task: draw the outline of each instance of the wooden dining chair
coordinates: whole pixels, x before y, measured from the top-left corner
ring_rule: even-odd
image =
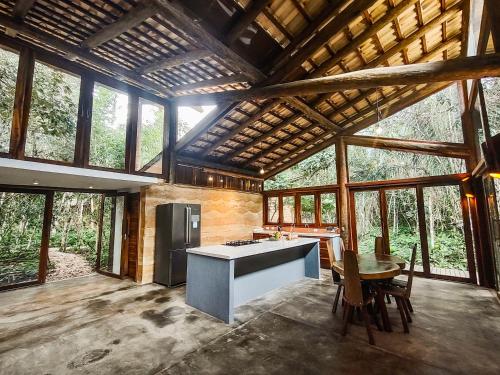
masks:
[[[342,336],[346,335],[349,322],[352,321],[353,314],[356,309],[360,309],[361,313],[366,329],[370,344],[374,346],[375,342],[368,312],[368,305],[371,311],[371,304],[373,297],[368,288],[363,288],[360,277],[358,263],[356,253],[347,249],[344,253],[344,283],[345,283],[343,296],[345,312],[344,323],[342,330]]]
[[[330,240],[326,242],[331,271],[332,273],[332,278],[334,285],[337,285],[337,291],[334,300],[332,308],[332,313],[336,313],[337,309],[338,302],[341,294],[344,287],[344,279],[333,269],[332,265],[336,260],[334,250]]]
[[[408,277],[406,282],[399,280],[398,281],[394,280],[388,285],[382,287],[382,292],[395,298],[397,306],[401,316],[401,318],[405,333],[409,333],[408,323],[412,323],[412,319],[410,313],[413,309],[411,306],[410,299],[416,259],[417,247],[417,243],[412,247],[412,252]]]

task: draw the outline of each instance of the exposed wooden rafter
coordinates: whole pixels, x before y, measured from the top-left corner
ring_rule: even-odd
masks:
[[[230,98],[237,101],[248,100],[258,100],[283,97],[313,95],[343,90],[358,89],[365,89],[384,86],[401,85],[409,85],[471,79],[478,79],[486,77],[500,76],[500,54],[492,54],[490,55],[461,58],[445,61],[367,69],[338,75],[304,80],[262,87],[202,95],[197,95],[175,98],[179,104],[185,101],[198,104],[205,103],[211,103]]]
[[[269,4],[271,0],[253,0],[245,11],[245,12],[237,21],[226,34],[225,40],[226,44],[230,45],[236,41],[240,36],[263,10]]]
[[[235,75],[204,80],[197,82],[175,86],[171,89],[175,92],[179,92],[199,89],[215,87],[225,85],[240,83],[247,82],[248,79],[246,75],[240,74],[235,74]]]
[[[25,18],[25,17],[33,6],[36,0],[16,0],[16,1],[13,12],[13,17],[19,20],[21,20]]]
[[[96,33],[92,35],[82,42],[82,46],[92,49],[111,40],[133,28],[140,24],[157,13],[158,13],[158,9],[154,3],[141,2],[116,21],[106,26]]]
[[[185,64],[205,58],[212,56],[213,54],[209,51],[205,49],[199,49],[197,50],[190,51],[178,55],[158,60],[146,66],[142,67],[139,71],[140,74],[149,74],[157,71],[174,67]]]

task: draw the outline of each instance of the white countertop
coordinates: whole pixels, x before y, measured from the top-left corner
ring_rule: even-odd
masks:
[[[297,235],[300,237],[322,237],[333,238],[338,237],[341,235],[340,234],[328,232],[305,232],[293,231],[293,235]],[[277,231],[261,229],[256,229],[252,232],[256,233],[267,234],[273,234]],[[290,232],[282,231],[283,235],[286,235]]]
[[[299,238],[292,240],[280,240],[276,241],[262,240],[259,243],[234,247],[233,246],[219,245],[206,246],[194,248],[190,248],[186,250],[189,253],[212,257],[226,259],[235,259],[264,253],[271,252],[308,244],[313,244],[319,242],[319,239],[307,238]]]

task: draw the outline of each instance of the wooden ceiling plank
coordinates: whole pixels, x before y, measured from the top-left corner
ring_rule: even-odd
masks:
[[[23,20],[26,16],[32,7],[34,6],[35,0],[16,0],[15,5],[13,11],[13,17],[19,20]]]
[[[74,57],[87,62],[105,70],[128,79],[132,82],[151,89],[164,96],[172,96],[175,94],[166,87],[162,86],[144,78],[137,74],[115,63],[109,61],[96,55],[91,53],[85,49],[66,42],[43,31],[25,24],[20,24],[13,19],[0,14],[0,24],[8,28],[15,30],[19,33],[39,42],[49,45],[65,53],[72,58]]]
[[[481,56],[474,56],[443,61],[377,68],[355,71],[338,75],[304,80],[244,90],[234,90],[230,92],[213,93],[187,97],[190,100],[197,98],[204,102],[215,102],[229,98],[233,100],[259,100],[282,97],[316,95],[335,91],[357,89],[366,89],[385,86],[423,84],[423,83],[444,82],[500,76],[500,53]],[[177,97],[175,101],[182,103],[186,97]]]
[[[194,39],[203,45],[207,49],[223,60],[230,61],[232,66],[240,73],[247,75],[252,82],[255,83],[267,78],[260,70],[256,68],[223,43],[215,36],[215,32],[211,32],[209,26],[201,24],[194,14],[178,0],[152,0],[158,6],[160,14],[176,26],[181,34],[187,34],[190,39]]]
[[[149,74],[157,71],[174,67],[196,61],[205,58],[212,56],[211,52],[205,49],[199,49],[180,54],[175,56],[165,58],[161,60],[156,61],[146,66],[142,67],[139,71],[140,74]]]
[[[83,41],[81,46],[93,49],[113,39],[144,22],[147,19],[158,13],[158,9],[154,3],[148,4],[141,2],[121,17],[116,21],[104,27],[100,30]]]
[[[285,100],[294,107],[316,122],[317,122],[325,127],[337,132],[341,131],[342,129],[329,119],[319,112],[312,108],[306,103],[299,98],[292,97]]]
[[[185,84],[172,87],[172,90],[175,92],[189,91],[198,89],[215,87],[223,85],[233,84],[247,82],[249,78],[243,74],[234,74],[236,75],[215,78],[203,80],[198,82]]]
[[[270,2],[270,0],[254,0],[237,21],[226,34],[227,36],[225,39],[226,44],[230,45],[234,43],[247,28],[254,22],[256,18],[265,8]]]

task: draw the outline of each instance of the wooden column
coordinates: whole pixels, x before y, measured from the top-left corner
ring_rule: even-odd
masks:
[[[17,76],[16,90],[14,102],[14,107],[11,132],[10,145],[10,152],[11,156],[17,159],[24,159],[24,151],[26,140],[30,103],[32,91],[34,67],[34,58],[33,51],[24,47],[20,54],[18,71]]]
[[[171,183],[175,183],[176,156],[175,148],[177,141],[177,129],[178,121],[177,110],[177,106],[174,102],[169,105],[168,112],[169,123],[168,126],[168,176],[167,180]]]
[[[137,94],[132,94],[129,96],[128,113],[128,120],[126,133],[125,160],[125,169],[127,173],[131,173],[135,172],[136,168],[136,164],[138,133],[139,109],[139,98]]]
[[[87,167],[89,160],[91,125],[93,98],[94,80],[88,75],[83,75],[81,80],[80,91],[80,96],[77,126],[74,157],[74,164],[78,167]]]
[[[54,192],[49,190],[46,194],[44,210],[44,214],[42,232],[42,236],[40,250],[40,255],[39,270],[38,281],[45,284],[48,267],[48,252],[50,240],[51,224],[52,222],[53,210]]]
[[[478,133],[478,129],[474,120],[473,111],[468,104],[469,101],[466,81],[461,81],[457,83],[458,92],[462,126],[463,137],[464,143],[469,150],[469,155],[466,161],[467,172],[471,173],[477,165],[481,157]]]
[[[348,190],[346,185],[348,181],[347,156],[347,147],[343,138],[344,137],[339,137],[335,147],[336,155],[337,181],[339,188],[338,200],[339,212],[339,224],[346,249],[350,249],[349,238],[349,207],[348,200],[349,202]]]

